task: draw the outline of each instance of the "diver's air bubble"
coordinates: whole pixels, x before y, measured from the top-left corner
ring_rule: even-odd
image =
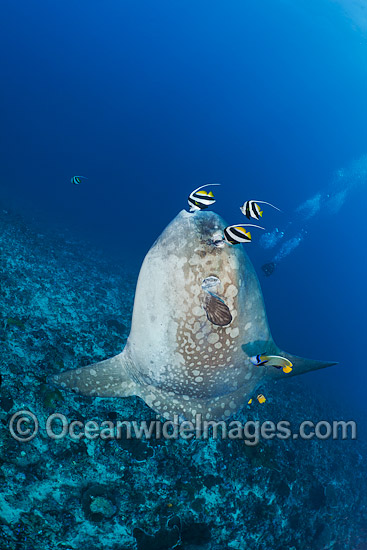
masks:
[[[272,273],[273,268],[272,264],[276,265],[298,247],[307,234],[307,229],[311,228],[311,222],[321,216],[325,217],[332,214],[338,214],[344,206],[352,190],[366,185],[367,181],[367,154],[355,160],[346,167],[335,171],[332,180],[326,188],[302,203],[295,209],[293,217],[287,223],[284,228],[284,232],[277,228],[270,232],[263,234],[260,239],[260,245],[266,249],[277,247],[271,262],[263,265],[262,269],[267,276]],[[286,234],[286,240],[281,240]]]
[[[321,202],[322,196],[320,193],[302,203],[296,210],[296,214],[297,213],[303,216],[304,220],[308,220],[315,216],[319,212],[321,207]]]
[[[337,170],[332,181],[328,191],[332,196],[339,192],[344,191],[347,193],[356,186],[361,185],[365,185],[367,182],[367,155],[363,155],[358,159],[353,161],[347,168],[343,169]]]
[[[329,213],[333,214],[337,214],[341,209],[344,204],[345,201],[347,196],[347,192],[348,191],[344,190],[329,198],[329,199],[326,204],[328,209]]]
[[[274,247],[283,237],[284,236],[284,232],[278,230],[280,229],[276,228],[271,232],[269,232],[262,235],[261,236],[259,241],[261,246],[265,249],[269,249]]]
[[[303,238],[302,235],[297,235],[297,236],[290,239],[284,243],[274,259],[275,264],[276,263],[283,259],[291,253],[294,249],[298,247],[301,242]]]

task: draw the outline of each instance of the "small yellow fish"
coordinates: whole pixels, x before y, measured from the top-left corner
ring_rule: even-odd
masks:
[[[266,399],[263,394],[259,394],[257,397],[257,401],[262,404],[266,402]],[[248,405],[251,405],[253,403],[253,399],[252,398],[248,401]]]

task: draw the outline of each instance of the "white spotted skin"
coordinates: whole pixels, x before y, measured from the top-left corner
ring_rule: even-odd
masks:
[[[271,339],[268,327],[261,293],[255,272],[241,245],[235,246],[216,247],[210,238],[227,225],[218,215],[211,212],[196,212],[192,214],[182,211],[165,230],[147,254],[141,269],[137,286],[131,330],[126,350],[129,355],[131,368],[129,373],[136,383],[142,386],[148,385],[162,392],[172,392],[180,398],[184,395],[196,400],[223,397],[224,410],[233,413],[237,406],[227,406],[226,396],[241,389],[243,394],[250,394],[258,384],[263,372],[252,365],[241,345],[257,340],[266,341]],[[227,327],[214,326],[207,318],[203,305],[206,291],[202,289],[202,281],[209,276],[216,276],[221,282],[215,291],[229,308],[233,319]],[[152,399],[151,407],[159,409]]]
[[[282,354],[294,364],[292,375],[322,368],[335,364],[300,358],[283,352],[274,344],[269,330],[261,291],[257,277],[242,245],[216,247],[212,238],[223,232],[227,224],[215,213],[206,211],[191,213],[182,211],[168,226],[147,254],[140,271],[135,298],[131,331],[125,348],[122,353],[108,360],[79,369],[64,372],[54,378],[55,383],[85,395],[108,397],[140,396],[148,405],[165,418],[173,420],[177,414],[178,419],[195,420],[195,415],[200,414],[203,420],[221,420],[232,416],[248,402],[263,379],[275,379],[284,375],[278,369],[255,367],[248,358],[265,352],[276,355]],[[213,325],[207,318],[203,305],[207,295],[201,284],[207,277],[217,277],[220,281],[214,292],[227,304],[232,316],[231,324],[223,327]]]

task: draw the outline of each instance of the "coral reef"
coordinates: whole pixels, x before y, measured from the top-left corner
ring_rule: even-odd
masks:
[[[2,357],[0,397],[0,416],[2,424],[0,439],[0,549],[17,550],[81,549],[132,550],[206,549],[215,550],[285,550],[362,549],[367,543],[367,483],[366,450],[364,441],[303,440],[299,439],[261,441],[253,447],[240,440],[126,439],[50,438],[45,431],[46,419],[55,412],[80,423],[125,420],[156,420],[156,415],[139,398],[117,399],[86,398],[55,389],[49,382],[50,374],[103,359],[121,351],[128,336],[137,274],[108,261],[89,247],[64,236],[42,233],[13,214],[0,210],[0,301],[1,305],[0,338]],[[297,427],[304,419],[325,420],[346,417],[342,410],[333,410],[308,392],[298,380],[273,385],[265,406],[243,409],[241,420],[288,420]],[[16,441],[8,431],[11,415],[20,410],[29,410],[41,420],[39,434],[28,443]]]

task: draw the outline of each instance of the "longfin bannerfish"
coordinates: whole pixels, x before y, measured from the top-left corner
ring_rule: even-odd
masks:
[[[261,354],[263,355],[258,355],[250,357],[250,361],[256,366],[261,366],[265,365],[274,367],[278,369],[282,369],[284,373],[289,373],[292,371],[293,365],[291,361],[284,357],[280,356],[273,355],[269,355]]]
[[[263,212],[260,208],[259,204],[263,204],[268,205],[275,209],[279,211],[281,211],[281,210],[270,203],[263,201],[247,200],[240,208],[241,212],[249,219],[253,218],[259,220],[261,216],[262,218]]]
[[[221,184],[215,183],[213,184],[207,184],[200,187],[196,189],[189,195],[188,199],[188,203],[190,207],[190,212],[194,212],[198,210],[203,210],[207,208],[216,202],[212,191],[208,192],[202,189],[205,187],[212,186],[217,186]]]
[[[246,227],[253,227],[261,229],[265,228],[255,225],[251,224],[237,224],[235,225],[227,226],[224,230],[224,238],[226,242],[233,245],[241,243],[246,243],[251,242],[252,237],[250,232],[243,229]]]
[[[74,185],[79,185],[81,183],[81,179],[88,179],[87,177],[81,176],[73,176],[71,179],[71,183],[76,184]]]

